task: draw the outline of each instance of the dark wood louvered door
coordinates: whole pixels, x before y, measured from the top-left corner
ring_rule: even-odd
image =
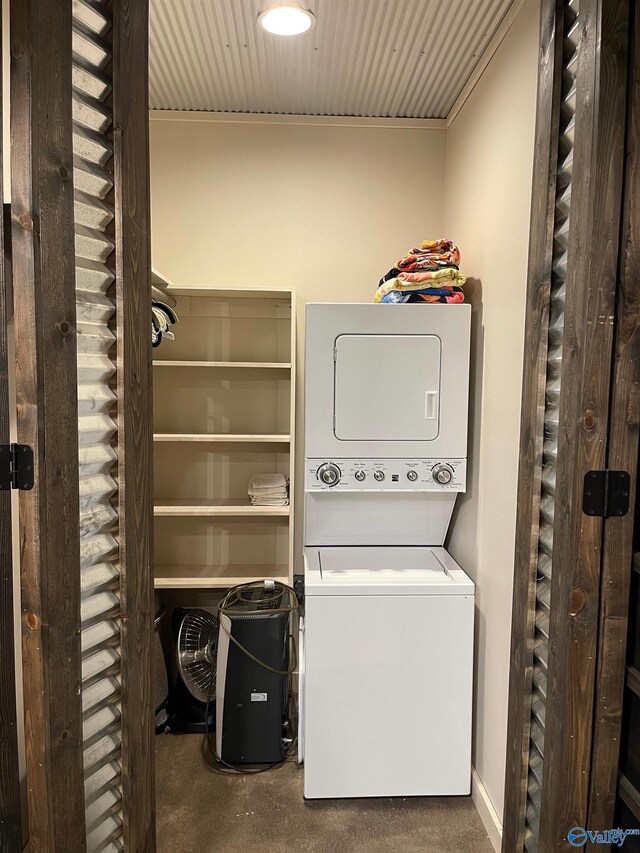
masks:
[[[504,853],[570,851],[570,830],[604,830],[614,827],[621,723],[629,698],[629,668],[625,666],[633,529],[633,505],[637,478],[640,365],[639,302],[640,292],[639,133],[638,10],[636,0],[542,0],[541,55],[528,294],[512,640],[512,658],[503,847]],[[630,513],[603,515],[584,502],[591,471],[612,471],[608,484],[615,485],[622,470],[631,476]],[[601,844],[587,842],[587,849],[603,849]]]
[[[34,853],[129,850],[144,853],[155,849],[152,668],[153,590],[151,579],[151,298],[147,74],[148,0],[11,0],[11,115],[12,263],[15,298],[17,418],[18,441],[34,447],[35,488],[20,495],[20,542],[29,849]]]

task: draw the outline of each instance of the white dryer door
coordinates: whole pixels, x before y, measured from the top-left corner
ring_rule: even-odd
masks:
[[[435,335],[342,334],[335,340],[334,434],[339,440],[356,441],[434,441],[439,431],[441,356],[441,340]]]

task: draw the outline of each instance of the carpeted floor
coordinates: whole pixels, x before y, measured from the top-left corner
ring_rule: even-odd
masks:
[[[202,738],[196,735],[166,735],[156,737],[158,853],[297,853],[301,851],[313,853],[491,853],[493,848],[470,798],[430,798],[339,800],[305,802],[302,795],[302,770],[292,760],[281,767],[253,777],[231,777],[218,775],[206,766],[201,752]]]

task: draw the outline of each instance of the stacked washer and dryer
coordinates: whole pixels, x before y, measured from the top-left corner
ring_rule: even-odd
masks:
[[[304,761],[304,796],[310,798],[468,794],[470,789],[474,602],[474,585],[443,547],[457,495],[466,490],[470,312],[469,305],[381,306],[370,304],[308,304],[306,316],[305,437],[305,613],[301,628],[299,757]]]

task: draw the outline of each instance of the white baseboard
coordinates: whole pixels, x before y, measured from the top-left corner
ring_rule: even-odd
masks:
[[[501,849],[502,829],[502,825],[499,817],[475,768],[472,768],[472,780],[471,797],[478,812],[491,842],[496,853],[500,853]]]

